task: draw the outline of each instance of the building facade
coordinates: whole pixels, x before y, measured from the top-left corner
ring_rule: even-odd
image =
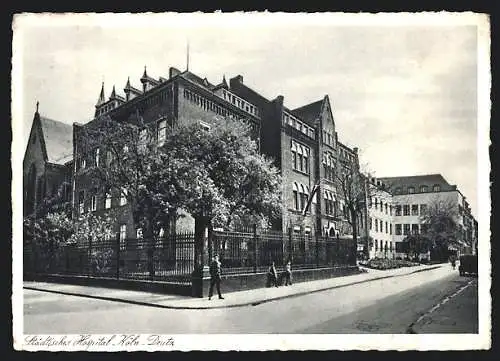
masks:
[[[34,115],[33,121],[23,161],[23,215],[26,216],[32,215],[36,209],[40,207],[44,199],[55,196],[61,190],[62,201],[71,201],[71,193],[73,158],[73,144],[72,129],[71,125],[44,117],[39,114],[37,104],[37,109]]]
[[[368,254],[369,258],[396,258],[396,243],[393,234],[393,197],[384,183],[377,179],[372,178],[368,180],[368,185],[369,191],[366,193],[369,198],[368,203],[368,215],[369,243]]]
[[[121,194],[104,194],[92,186],[91,173],[85,170],[96,165],[97,159],[104,151],[84,149],[81,140],[83,128],[94,122],[98,122],[101,116],[106,115],[117,121],[130,121],[139,116],[145,124],[155,128],[156,142],[160,143],[165,137],[170,126],[194,121],[205,127],[219,117],[245,120],[250,125],[261,152],[273,159],[283,178],[283,209],[280,219],[274,221],[273,228],[284,231],[290,230],[302,234],[317,234],[333,236],[351,235],[352,229],[345,215],[342,200],[335,187],[335,172],[352,164],[359,164],[356,147],[352,149],[339,142],[331,107],[328,95],[315,102],[293,110],[286,107],[283,95],[269,100],[243,83],[243,78],[240,74],[227,82],[225,77],[216,85],[188,71],[182,72],[175,68],[170,68],[169,77],[156,80],[148,75],[146,69],[141,77],[142,89],[134,87],[128,79],[124,89],[125,96],[118,95],[114,86],[110,98],[106,99],[103,85],[96,105],[95,118],[87,124],[74,124],[74,180],[73,207],[75,216],[87,211],[97,212],[108,209],[118,209],[120,214],[115,232],[122,238],[134,238],[137,234],[126,200]],[[176,225],[176,230],[194,230],[193,219],[188,216],[181,219]],[[304,210],[309,201],[310,206]]]
[[[450,207],[449,211],[454,215],[455,221],[458,225],[460,230],[457,241],[462,246],[452,250],[461,253],[472,253],[472,245],[478,242],[473,239],[478,236],[474,232],[474,221],[469,204],[456,185],[449,184],[441,174],[424,175],[400,177],[387,177],[378,179],[392,196],[393,212],[391,221],[393,225],[392,241],[396,244],[394,256],[403,258],[402,242],[408,235],[424,233],[426,226],[421,218],[429,207],[439,202]],[[420,258],[428,258],[430,254],[421,254]]]

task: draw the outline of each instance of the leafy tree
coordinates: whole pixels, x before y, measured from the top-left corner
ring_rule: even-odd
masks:
[[[404,250],[409,259],[418,259],[419,254],[428,252],[429,248],[429,240],[426,236],[419,234],[412,234],[407,236],[403,240]]]
[[[255,142],[251,140],[249,128],[241,122],[223,119],[215,120],[208,131],[195,122],[174,126],[168,131],[161,145],[156,141],[155,129],[141,123],[140,118],[133,118],[126,122],[118,122],[108,117],[102,117],[82,129],[81,145],[83,152],[94,152],[99,147],[106,151],[106,161],[102,165],[84,171],[93,173],[89,176],[98,188],[118,192],[127,198],[136,225],[142,228],[145,239],[150,239],[150,256],[162,228],[168,230],[182,208],[195,218],[196,257],[199,263],[205,228],[227,225],[245,215],[263,217],[278,214],[280,207],[280,179],[277,171],[268,160],[259,154]]]
[[[450,199],[437,196],[428,204],[424,213],[420,217],[423,230],[421,233],[429,240],[429,246],[431,253],[435,253],[439,257],[446,257],[449,246],[460,246],[459,240],[461,236],[461,229],[457,221],[459,216],[457,203]]]

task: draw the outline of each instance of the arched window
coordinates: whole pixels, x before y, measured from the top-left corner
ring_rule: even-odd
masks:
[[[300,145],[297,146],[298,152],[298,170],[303,171],[303,147]]]
[[[298,188],[297,183],[293,183],[293,195],[294,209],[298,210],[299,208],[299,201]]]
[[[300,187],[300,208],[301,210],[304,209],[307,200],[306,191],[304,185],[301,184]]]
[[[309,162],[308,158],[309,152],[307,148],[305,149],[304,150],[303,157],[304,167],[303,165],[303,170],[304,172],[309,173]]]

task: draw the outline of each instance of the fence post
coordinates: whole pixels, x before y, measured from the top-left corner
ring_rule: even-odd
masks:
[[[288,228],[288,243],[289,257],[289,261],[293,263],[293,253],[292,236],[292,227]]]
[[[117,240],[116,243],[116,279],[119,279],[120,269],[120,237],[117,237],[116,240]]]
[[[253,241],[254,265],[254,273],[257,273],[257,265],[258,267],[257,260],[257,254],[258,256],[257,249],[257,227],[255,223],[253,226]]]
[[[319,267],[319,247],[318,236],[316,233],[315,238],[316,255],[316,265],[318,269]]]

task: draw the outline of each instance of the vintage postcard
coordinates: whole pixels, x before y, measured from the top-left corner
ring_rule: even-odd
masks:
[[[489,144],[490,104],[490,28],[488,15],[469,12],[348,14],[342,13],[199,13],[91,14],[26,13],[13,15],[12,77],[13,343],[16,350],[38,351],[243,350],[474,350],[491,348]]]

